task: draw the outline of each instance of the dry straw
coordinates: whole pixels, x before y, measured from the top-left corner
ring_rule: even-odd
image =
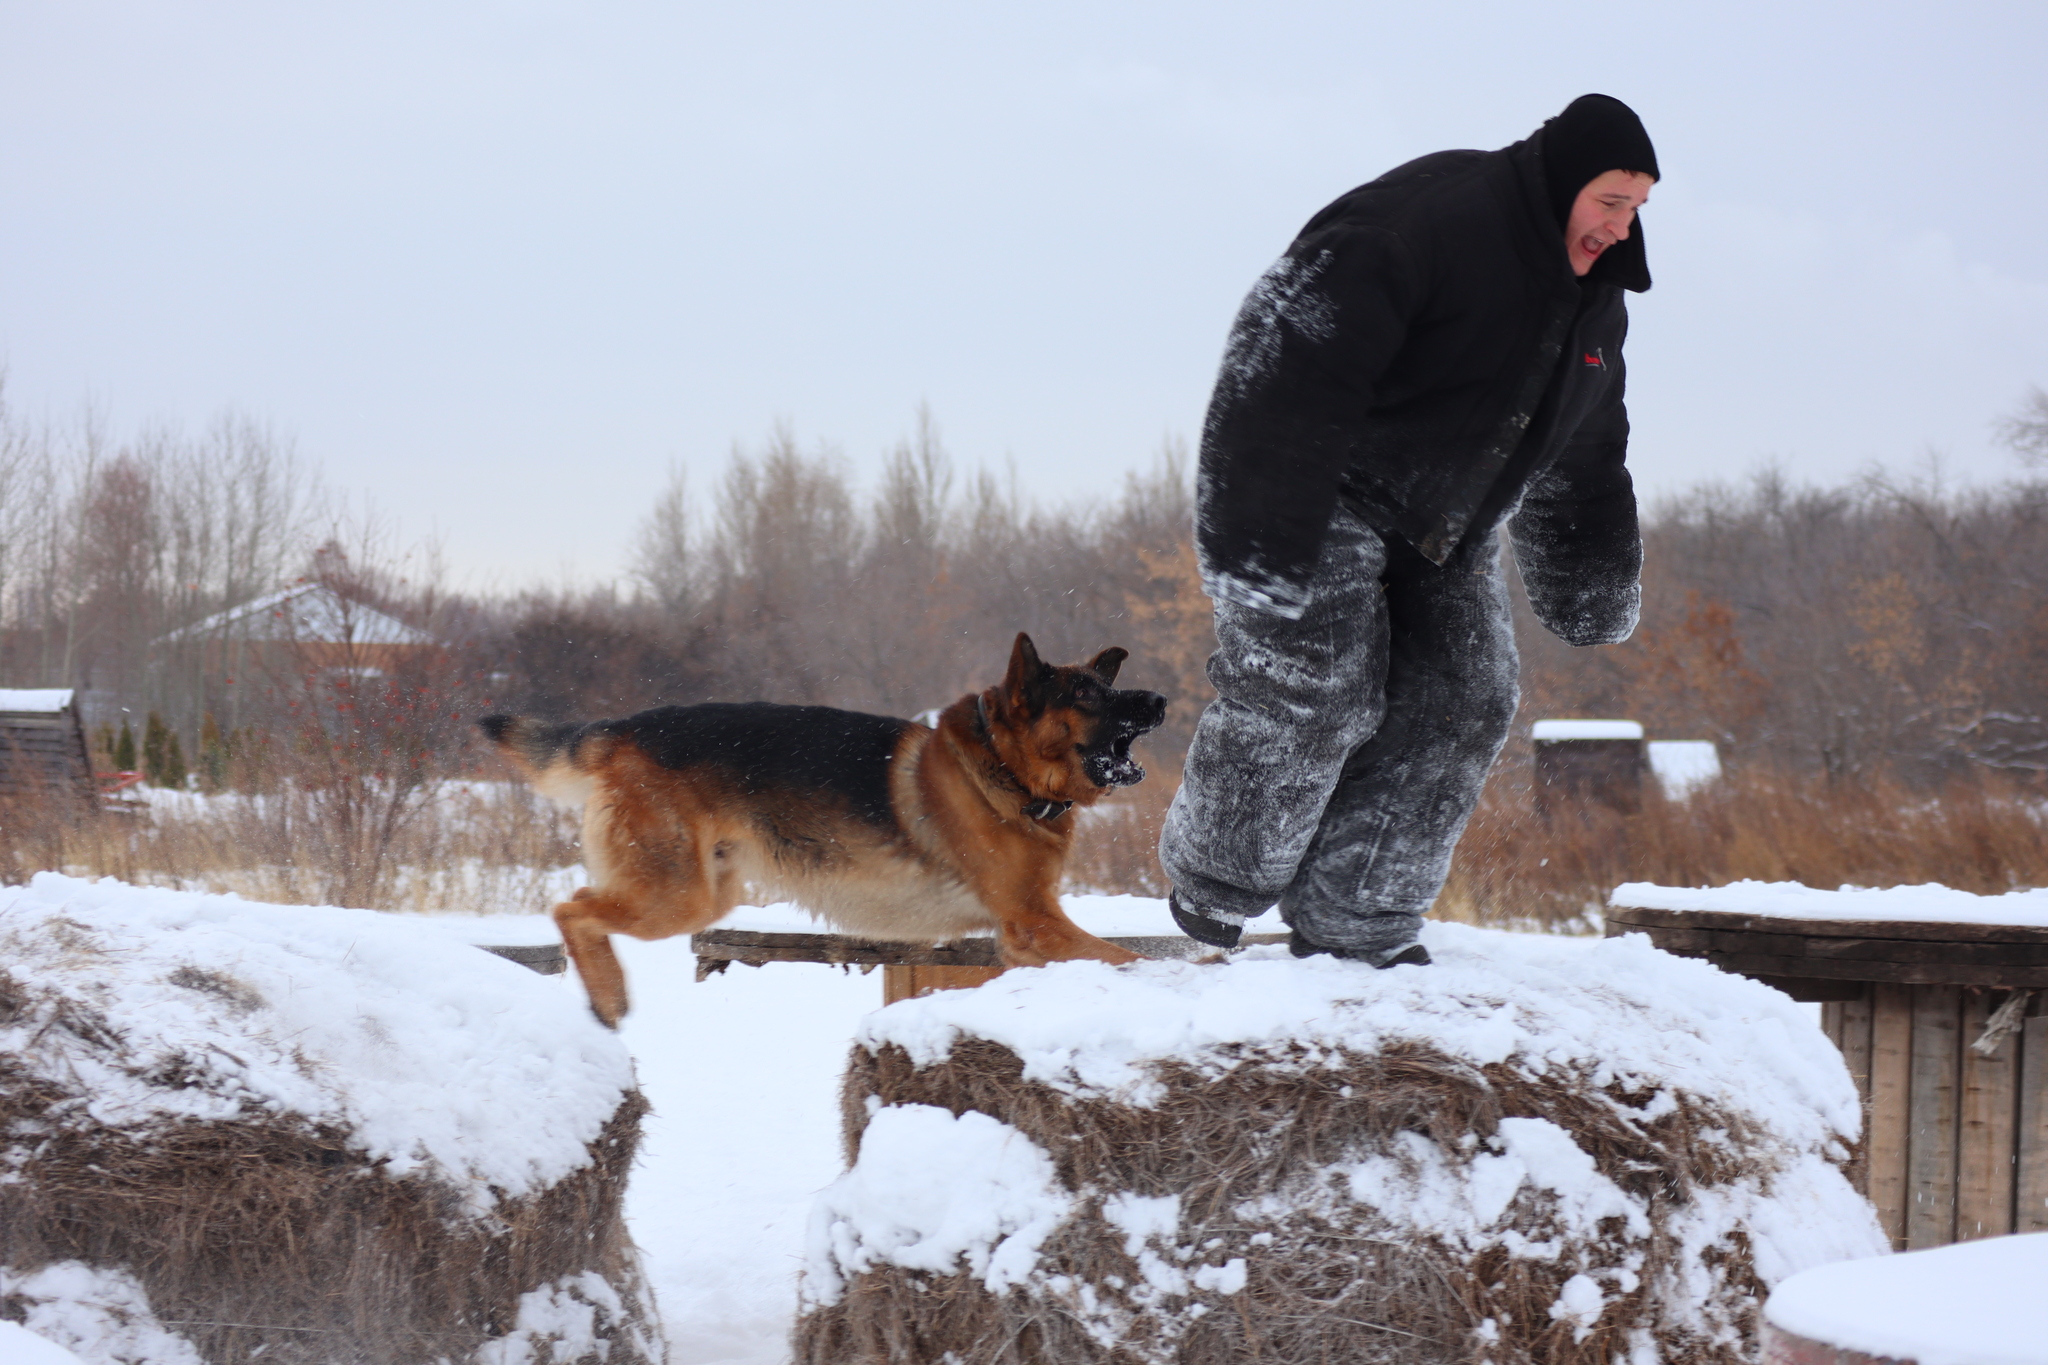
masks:
[[[6,1133],[11,1178],[0,1184],[0,1264],[22,1274],[65,1260],[125,1270],[143,1286],[158,1323],[190,1341],[204,1359],[282,1365],[416,1365],[427,1361],[470,1362],[491,1339],[514,1331],[521,1295],[593,1271],[619,1293],[622,1314],[594,1305],[600,1347],[574,1365],[642,1365],[659,1359],[658,1336],[620,1206],[646,1103],[631,1091],[589,1148],[589,1163],[531,1198],[501,1198],[486,1216],[467,1214],[457,1190],[427,1177],[393,1178],[334,1130],[265,1114],[221,1122],[167,1122],[142,1130],[113,1130],[90,1120],[88,1092],[38,1079],[0,1058],[0,1133]],[[61,995],[31,991],[0,971],[0,1021],[70,1032],[118,1066],[121,1040],[89,1007]],[[25,1305],[0,1296],[0,1318],[21,1318]],[[175,1088],[182,1078],[168,1072],[144,1079]]]
[[[968,1039],[922,1070],[897,1046],[854,1050],[843,1099],[851,1162],[873,1102],[983,1111],[1019,1129],[1049,1154],[1065,1188],[1083,1193],[1078,1212],[1046,1242],[1029,1286],[992,1293],[972,1274],[937,1275],[886,1266],[852,1277],[842,1297],[801,1317],[793,1341],[798,1365],[1049,1365],[1220,1365],[1254,1361],[1364,1365],[1606,1365],[1653,1341],[1664,1361],[1725,1365],[1754,1360],[1752,1310],[1763,1289],[1739,1231],[1684,1250],[1688,1212],[1702,1191],[1767,1178],[1780,1156],[1747,1119],[1679,1094],[1674,1108],[1575,1071],[1530,1074],[1507,1063],[1476,1068],[1418,1043],[1290,1067],[1269,1057],[1216,1074],[1167,1065],[1163,1098],[1148,1108],[1072,1096],[1024,1079],[1020,1059],[998,1043]],[[1649,1211],[1647,1234],[1615,1217],[1549,1259],[1511,1256],[1496,1242],[1476,1252],[1404,1226],[1330,1190],[1332,1165],[1412,1152],[1419,1134],[1458,1172],[1509,1117],[1544,1118],[1566,1129],[1604,1175]],[[1181,1223],[1172,1241],[1210,1265],[1245,1258],[1248,1278],[1234,1295],[1159,1295],[1102,1205],[1118,1194],[1180,1197]],[[1591,1329],[1550,1313],[1572,1276],[1633,1265],[1636,1284],[1603,1283],[1608,1305]],[[1535,1242],[1559,1232],[1555,1196],[1522,1188],[1505,1222]]]

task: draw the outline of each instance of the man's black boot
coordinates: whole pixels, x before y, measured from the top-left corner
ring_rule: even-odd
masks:
[[[1206,945],[1227,950],[1237,948],[1244,930],[1241,922],[1234,924],[1208,918],[1182,907],[1176,892],[1169,896],[1169,908],[1174,921],[1185,935]]]
[[[1385,960],[1375,960],[1375,955],[1364,950],[1352,948],[1329,948],[1314,944],[1305,939],[1298,930],[1290,930],[1289,952],[1297,958],[1325,954],[1345,960],[1365,962],[1383,970],[1402,965],[1430,965],[1433,961],[1426,948],[1418,942],[1409,945]]]

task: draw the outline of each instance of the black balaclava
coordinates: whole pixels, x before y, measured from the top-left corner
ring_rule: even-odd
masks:
[[[1657,153],[1634,110],[1610,95],[1581,95],[1541,128],[1535,140],[1543,152],[1543,180],[1560,235],[1571,220],[1572,207],[1587,184],[1610,171],[1644,171],[1658,178]],[[1604,250],[1586,273],[1587,280],[1617,285],[1639,293],[1650,287],[1650,262],[1643,248],[1643,226],[1640,217],[1626,239]]]
[[[1558,226],[1563,231],[1579,192],[1592,180],[1612,169],[1642,172],[1661,179],[1653,146],[1637,114],[1621,101],[1605,95],[1587,94],[1573,101],[1565,110],[1542,125],[1541,142],[1545,183]],[[1648,288],[1649,280],[1638,228],[1627,240],[1608,250],[1594,268],[1599,275],[1636,291]]]

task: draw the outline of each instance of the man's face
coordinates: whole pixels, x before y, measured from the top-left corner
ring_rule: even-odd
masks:
[[[1575,276],[1585,276],[1602,253],[1617,242],[1627,238],[1639,207],[1646,203],[1655,181],[1649,175],[1623,170],[1609,170],[1588,183],[1577,195],[1567,222],[1565,236],[1569,262]]]

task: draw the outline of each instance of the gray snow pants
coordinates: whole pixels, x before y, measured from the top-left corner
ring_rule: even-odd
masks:
[[[1215,604],[1218,647],[1206,669],[1218,695],[1201,716],[1163,832],[1159,858],[1185,908],[1212,919],[1239,924],[1278,904],[1287,925],[1317,947],[1357,950],[1378,962],[1408,946],[1446,878],[1452,853],[1517,708],[1518,663],[1496,537],[1473,536],[1440,567],[1395,538],[1384,540],[1346,507],[1333,516],[1305,614],[1297,622],[1225,601]]]

